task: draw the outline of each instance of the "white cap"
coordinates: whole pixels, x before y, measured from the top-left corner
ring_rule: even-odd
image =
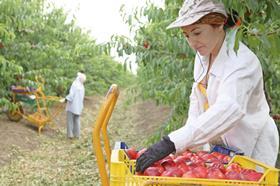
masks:
[[[227,14],[225,8],[223,4],[214,0],[185,0],[179,12],[179,15],[174,22],[170,24],[167,28],[168,29],[173,28],[186,26],[190,25],[194,23],[204,16],[210,13],[217,12],[215,13],[220,13],[226,16],[227,18]]]
[[[86,75],[84,73],[78,72],[77,75],[77,77],[81,83],[84,83],[86,80]]]

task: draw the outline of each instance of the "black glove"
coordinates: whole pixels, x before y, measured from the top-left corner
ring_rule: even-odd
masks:
[[[146,168],[147,168],[155,162],[167,156],[176,150],[175,147],[174,143],[172,142],[168,136],[165,136],[161,141],[153,145],[146,150],[136,161],[136,171],[139,172],[144,172]]]

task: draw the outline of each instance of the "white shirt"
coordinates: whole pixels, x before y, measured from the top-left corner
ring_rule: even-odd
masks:
[[[209,72],[209,76],[207,92],[207,97],[209,105],[209,109],[204,111],[205,98],[200,91],[198,87],[198,82],[200,82],[206,74],[208,66],[209,57],[203,57],[197,54],[195,59],[194,76],[195,81],[193,85],[190,97],[190,103],[188,115],[188,119],[185,126],[169,134],[170,139],[175,145],[177,154],[189,148],[196,147],[207,143],[218,136],[220,136],[225,144],[241,149],[246,155],[270,165],[274,166],[277,158],[279,142],[279,135],[275,124],[269,115],[269,107],[266,100],[263,88],[263,81],[261,64],[255,54],[242,43],[240,42],[237,53],[233,50],[233,46],[229,46],[226,38]]]

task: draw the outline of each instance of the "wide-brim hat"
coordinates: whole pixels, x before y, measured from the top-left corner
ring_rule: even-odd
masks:
[[[194,23],[207,14],[215,12],[216,13],[220,13],[226,16],[227,18],[227,14],[224,6],[223,3],[218,2],[214,0],[185,0],[179,12],[179,15],[174,22],[171,23],[167,28],[167,29],[181,27],[190,25]]]

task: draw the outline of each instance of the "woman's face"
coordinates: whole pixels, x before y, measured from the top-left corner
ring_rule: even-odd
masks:
[[[181,28],[191,48],[198,52],[199,52],[199,54],[203,56],[207,56],[216,52],[215,50],[219,50],[220,46],[220,42],[223,41],[224,37],[224,31],[222,26],[214,26],[207,24],[196,24],[192,25],[189,25]]]

